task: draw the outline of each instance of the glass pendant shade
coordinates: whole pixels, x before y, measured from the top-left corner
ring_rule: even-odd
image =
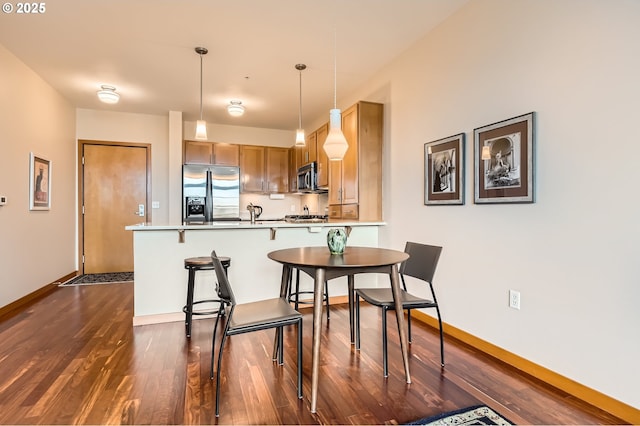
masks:
[[[304,129],[300,128],[296,130],[296,134],[295,145],[296,147],[300,147],[305,146],[305,134]]]
[[[341,129],[341,109],[330,109],[330,125],[328,134],[323,147],[330,161],[331,160],[342,160],[348,148],[348,144]]]
[[[196,125],[196,130],[195,139],[202,140],[206,140],[207,138],[207,134],[206,121],[202,120],[197,120]]]

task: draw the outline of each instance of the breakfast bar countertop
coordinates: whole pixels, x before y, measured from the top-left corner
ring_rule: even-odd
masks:
[[[220,221],[176,224],[168,224],[164,225],[149,223],[142,223],[125,226],[127,230],[138,231],[177,230],[201,230],[224,229],[246,229],[269,228],[301,228],[334,227],[341,227],[348,226],[352,227],[363,226],[384,226],[386,223],[382,221],[365,221],[343,220],[330,220],[327,222],[290,222],[283,220],[274,220],[266,219],[264,220],[257,220],[253,225],[249,220],[237,221]]]

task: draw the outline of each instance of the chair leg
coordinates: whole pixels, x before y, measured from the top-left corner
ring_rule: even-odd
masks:
[[[407,313],[408,333],[408,343],[412,343],[411,330],[411,309],[407,309]]]
[[[327,321],[329,321],[330,317],[330,310],[328,286],[328,282],[326,279],[324,284],[325,288],[325,297],[326,309]]]
[[[298,350],[297,357],[297,363],[298,375],[297,379],[298,391],[298,398],[301,399],[303,398],[302,390],[303,362],[303,342],[302,335],[303,337],[302,329],[303,325],[302,318],[300,318],[297,325],[297,347],[298,345],[297,352]]]
[[[215,413],[216,417],[219,417],[219,410],[220,388],[221,362],[222,362],[223,350],[226,339],[226,331],[222,337],[218,357],[216,377],[216,402]]]
[[[356,292],[355,301],[355,342],[356,350],[360,350],[360,311],[359,296]]]
[[[279,346],[278,362],[279,366],[284,364],[283,357],[283,327],[278,327],[279,332],[277,333],[278,337],[278,348]]]
[[[185,327],[186,337],[189,338],[191,337],[191,329],[192,321],[193,305],[194,291],[195,271],[192,267],[188,267],[188,280],[187,297],[185,313]]]
[[[220,317],[223,316],[222,312],[224,312],[224,303],[221,303],[220,309],[218,311],[218,315],[217,315],[214,327],[212,341],[211,359],[210,378],[213,379],[214,375],[214,369],[215,349],[215,341],[217,332],[218,324],[220,320]]]
[[[295,296],[295,304],[294,306],[295,310],[298,310],[299,304],[299,294],[300,274],[300,270],[298,269],[296,269],[296,277]]]
[[[438,318],[439,325],[440,341],[441,361],[441,366],[443,367],[445,366],[444,357],[444,351],[443,332],[442,323],[440,313],[438,306],[436,306],[436,310]]]
[[[388,377],[388,371],[387,348],[387,311],[386,307],[382,307],[382,323],[383,357],[383,375],[385,378]]]

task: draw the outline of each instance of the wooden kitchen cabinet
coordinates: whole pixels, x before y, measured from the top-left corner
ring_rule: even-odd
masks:
[[[263,192],[265,188],[264,181],[266,168],[265,159],[265,147],[261,146],[245,145],[240,145],[240,161],[241,183],[241,192]]]
[[[289,148],[270,147],[247,145],[240,145],[241,192],[248,192],[267,193],[284,192],[288,192],[289,186]]]
[[[288,149],[289,161],[288,160],[289,166],[289,192],[297,192],[297,157],[298,151],[295,146]]]
[[[318,186],[322,188],[328,188],[329,182],[329,161],[323,147],[328,134],[328,123],[325,124],[316,130],[316,159],[318,167]]]
[[[288,192],[289,184],[289,152],[288,148],[268,147],[266,149],[266,188],[268,193]]]
[[[239,146],[234,144],[193,141],[184,141],[184,164],[201,164],[208,165],[213,164],[218,165],[239,166]]]
[[[382,220],[382,137],[383,105],[369,102],[359,102],[342,112],[342,131],[349,145],[343,159],[339,161],[329,161],[329,192],[328,201],[330,218],[369,220]]]
[[[213,143],[213,164],[220,165],[235,166],[239,166],[239,146],[234,144],[224,143]]]
[[[213,148],[212,143],[208,142],[188,141],[184,141],[184,164],[212,164],[212,158]]]

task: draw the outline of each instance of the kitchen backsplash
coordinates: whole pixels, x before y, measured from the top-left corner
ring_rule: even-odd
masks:
[[[310,214],[327,214],[328,198],[328,194],[284,194],[284,199],[271,199],[269,195],[257,194],[240,194],[240,217],[243,219],[249,219],[249,213],[246,207],[249,203],[263,207],[262,219],[272,219],[283,218],[287,215],[298,214],[304,214],[303,207],[308,206]]]

